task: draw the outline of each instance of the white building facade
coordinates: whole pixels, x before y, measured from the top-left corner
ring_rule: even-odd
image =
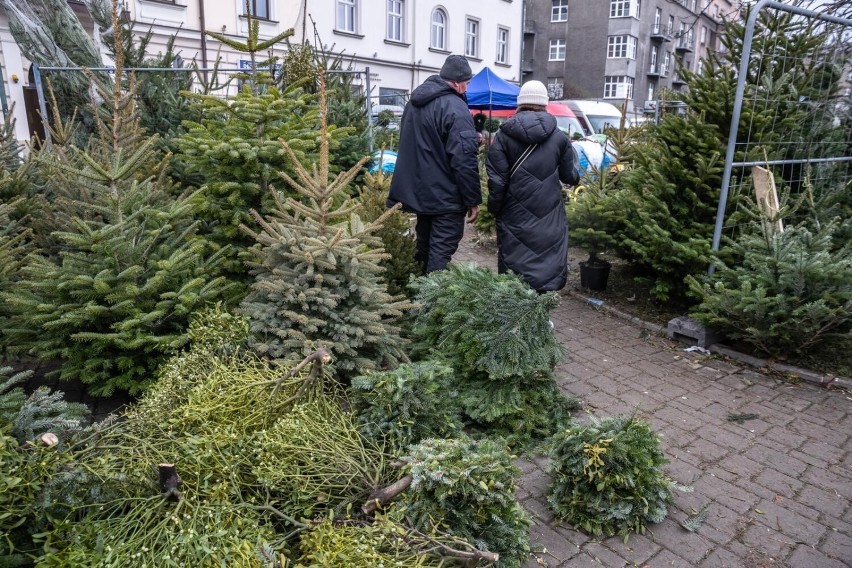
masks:
[[[447,0],[250,0],[253,12],[259,17],[261,38],[269,38],[290,28],[294,29],[293,43],[306,41],[333,56],[342,56],[344,69],[354,72],[354,84],[364,89],[369,83],[372,104],[404,104],[409,93],[430,75],[437,73],[448,54],[460,54],[467,57],[475,74],[486,66],[507,81],[519,83],[521,79],[521,52],[523,20],[523,0],[470,0],[462,2]],[[123,13],[140,35],[153,31],[153,38],[147,50],[153,55],[163,50],[169,38],[175,36],[175,48],[184,60],[195,60],[200,67],[211,67],[218,59],[222,68],[234,69],[247,66],[248,58],[204,34],[204,30],[220,33],[238,40],[248,35],[248,20],[244,15],[245,0],[120,0]],[[11,35],[5,14],[0,11],[0,58],[4,111],[14,102],[18,139],[29,139],[24,91],[32,88],[29,76],[30,67]],[[68,0],[84,27],[95,37],[99,32],[81,1]],[[282,55],[287,46],[281,45],[274,52]]]

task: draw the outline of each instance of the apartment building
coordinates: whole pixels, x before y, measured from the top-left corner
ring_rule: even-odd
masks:
[[[521,52],[523,21],[523,0],[481,0],[465,2],[426,0],[250,0],[252,12],[259,18],[260,38],[270,38],[286,29],[294,28],[294,42],[308,41],[332,56],[341,55],[357,86],[363,89],[369,84],[373,104],[404,104],[410,91],[430,75],[438,72],[447,54],[462,54],[468,58],[475,74],[486,65],[504,80],[521,82]],[[245,17],[245,0],[120,0],[122,16],[130,21],[138,34],[154,33],[148,52],[162,51],[170,37],[175,36],[175,46],[184,60],[194,60],[202,67],[211,67],[218,58],[222,68],[247,68],[250,64],[248,58],[204,34],[205,29],[237,39],[246,38],[249,20]],[[6,16],[0,8],[0,100],[6,113],[14,101],[18,139],[28,139],[25,91],[33,92],[29,64],[11,34]],[[100,32],[81,1],[67,0],[84,26],[95,38]],[[274,52],[280,56],[286,47],[280,45]]]
[[[681,90],[685,85],[677,73],[680,66],[693,70],[699,70],[708,51],[718,49],[717,32],[724,18],[739,17],[739,3],[731,0],[526,0],[524,17],[523,80],[536,79],[546,84],[553,98],[585,98],[606,100],[620,106],[626,103],[629,115],[638,115],[652,110],[661,89]]]

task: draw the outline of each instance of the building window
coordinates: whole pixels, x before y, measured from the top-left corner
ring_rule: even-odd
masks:
[[[700,38],[700,42],[701,46],[706,44],[707,32],[707,27],[703,26],[702,26],[701,31]]]
[[[337,0],[337,15],[336,30],[352,33],[357,33],[358,0]]]
[[[549,59],[551,61],[564,61],[566,52],[566,40],[561,39],[550,40]]]
[[[653,101],[655,97],[655,87],[653,84],[649,84],[647,94],[646,100],[649,101]]]
[[[649,71],[653,73],[657,72],[658,48],[657,46],[651,46]]]
[[[467,18],[466,22],[465,41],[465,53],[466,57],[479,58],[479,35],[480,21],[472,18]]]
[[[671,60],[670,52],[666,51],[664,54],[663,61],[661,69],[661,76],[667,76],[668,74],[669,68]]]
[[[509,63],[509,29],[502,27],[498,27],[497,34],[497,55],[496,60],[498,63],[507,64]]]
[[[387,39],[393,41],[402,42],[404,39],[404,9],[403,0],[387,0]]]
[[[269,0],[249,0],[249,8],[251,15],[259,19],[270,20]],[[243,15],[245,13],[245,1],[241,1]],[[168,3],[174,3],[173,1]]]
[[[607,58],[611,59],[618,58],[636,59],[637,38],[627,35],[621,35],[619,36],[610,36],[608,39],[608,43]]]
[[[610,18],[631,17],[639,18],[640,14],[640,7],[639,0],[610,0]]]
[[[552,100],[558,100],[564,98],[564,83],[562,77],[548,77],[547,82],[547,87],[549,98]]]
[[[430,44],[432,48],[446,51],[447,49],[446,37],[447,21],[447,16],[443,9],[437,8],[432,12],[431,27],[431,42]]]
[[[611,99],[632,99],[633,91],[634,78],[625,76],[605,76],[604,94],[604,98]]]
[[[551,22],[564,22],[568,20],[568,0],[552,0]]]
[[[408,91],[403,89],[380,87],[379,90],[379,105],[392,105],[404,107],[407,101],[408,95]]]
[[[674,16],[670,15],[668,19],[668,26],[666,30],[665,30],[667,34],[670,34],[674,32],[675,22]]]

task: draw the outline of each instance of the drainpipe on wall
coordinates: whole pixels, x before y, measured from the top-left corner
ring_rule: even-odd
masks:
[[[202,66],[205,84],[208,80],[208,74],[207,70],[208,66],[207,55],[206,28],[204,4],[205,0],[198,0],[200,28],[200,42]]]
[[[411,85],[409,90],[409,94],[413,91],[416,86],[415,83],[418,75],[417,70],[419,66],[418,62],[415,61],[417,54],[416,30],[417,26],[412,24],[412,38],[411,45],[412,49],[411,58]],[[412,13],[411,22],[414,23],[417,12],[416,5],[416,0],[412,0]]]

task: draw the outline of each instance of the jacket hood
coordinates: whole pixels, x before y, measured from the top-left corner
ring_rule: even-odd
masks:
[[[527,145],[540,143],[548,139],[557,127],[556,119],[547,112],[526,111],[522,111],[511,118],[501,125],[500,130],[506,135]]]
[[[437,75],[432,75],[411,93],[410,101],[414,106],[419,107],[424,106],[431,101],[439,97],[450,94],[458,96],[464,99],[464,97],[460,95],[444,80]]]

